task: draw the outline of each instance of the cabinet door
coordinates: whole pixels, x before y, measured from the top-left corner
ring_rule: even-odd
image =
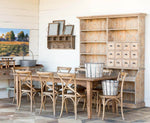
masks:
[[[123,60],[123,67],[125,68],[130,67],[130,63],[129,60]]]
[[[107,64],[108,67],[114,67],[114,60],[110,59],[108,59]]]
[[[116,43],[115,46],[116,50],[121,50],[122,48],[122,43]]]
[[[132,68],[137,68],[138,66],[138,61],[136,60],[131,60],[131,62],[130,63]]]
[[[130,44],[128,43],[123,43],[123,50],[130,50]]]
[[[138,57],[138,51],[131,51],[131,59],[137,59]]]
[[[108,51],[108,58],[114,58],[114,51]]]
[[[115,67],[122,67],[122,63],[121,59],[117,59],[119,60],[115,60]]]
[[[108,50],[114,50],[114,43],[113,42],[109,42],[108,45]]]
[[[130,57],[130,51],[123,51],[123,58],[125,59],[129,59]]]
[[[121,59],[122,56],[122,52],[120,51],[116,51],[115,54],[115,58],[117,59]]]
[[[131,43],[131,50],[138,50],[138,43]]]

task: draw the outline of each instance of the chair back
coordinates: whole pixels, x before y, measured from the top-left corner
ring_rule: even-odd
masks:
[[[23,87],[27,87],[32,91],[36,91],[33,87],[32,82],[32,78],[31,71],[16,71],[17,76],[19,84],[19,90],[22,90],[22,85]]]
[[[9,60],[9,58],[2,58],[2,62],[5,62]]]
[[[8,62],[9,58],[2,58],[2,62],[5,66],[7,69],[9,67]]]
[[[113,71],[114,70],[107,69],[103,69],[103,75],[109,75],[110,76]]]
[[[62,95],[63,95],[65,91],[70,91],[74,93],[76,95],[74,96],[80,95],[77,91],[77,86],[75,76],[75,74],[65,73],[57,73],[61,81],[62,85]]]
[[[120,98],[123,98],[123,88],[125,79],[127,75],[127,73],[125,72],[119,72],[117,79],[118,82],[119,80],[120,87],[119,85],[120,89],[119,87],[120,94],[118,94],[122,97]]]
[[[57,67],[57,72],[62,73],[60,72],[70,73],[70,72],[72,68],[70,67]]]
[[[85,72],[87,70],[84,68],[75,68],[75,73]]]
[[[27,67],[13,67],[11,68],[13,72],[14,75],[16,72],[17,71],[28,71],[30,69]]]
[[[27,71],[28,70],[27,67],[13,67],[11,68],[13,73],[14,79],[14,89],[16,89],[15,86],[16,88],[16,83],[15,85],[16,79],[16,71]]]
[[[13,58],[9,58],[9,65],[13,65],[13,67],[15,67],[14,64],[15,64],[15,60]]]
[[[51,72],[37,72],[38,75],[40,79],[41,85],[41,92],[42,94],[45,88],[46,86],[46,88],[56,92],[54,88],[55,83],[54,82],[54,74]],[[48,82],[52,82],[52,85],[49,85]]]

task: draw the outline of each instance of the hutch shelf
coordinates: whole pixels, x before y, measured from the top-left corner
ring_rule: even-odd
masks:
[[[78,17],[80,20],[80,66],[84,68],[84,64],[88,62],[95,63],[105,63],[105,67],[109,69],[111,69],[115,72],[112,74],[117,74],[119,71],[123,69],[124,71],[128,72],[128,75],[125,81],[124,90],[124,105],[127,107],[135,108],[139,107],[143,107],[145,105],[144,100],[144,60],[145,54],[144,50],[145,46],[145,18],[146,14],[142,13],[137,13],[139,14],[129,14],[115,15],[93,16]]]
[[[48,36],[47,38],[48,42],[47,47],[48,45],[48,49],[75,49],[75,36],[71,35],[62,35],[58,36],[59,35],[55,36]]]

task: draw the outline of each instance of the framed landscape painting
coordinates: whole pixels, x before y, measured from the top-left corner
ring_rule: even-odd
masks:
[[[30,30],[28,29],[14,29],[4,28],[0,28],[0,56],[28,56],[29,54],[29,36]]]

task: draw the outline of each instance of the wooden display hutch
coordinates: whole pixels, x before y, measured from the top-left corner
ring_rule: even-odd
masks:
[[[128,76],[126,78],[124,88],[124,106],[133,108],[142,107],[145,105],[144,100],[144,60],[145,54],[144,50],[145,46],[145,18],[146,14],[140,13],[138,14],[134,14],[114,15],[96,16],[78,17],[80,20],[80,66],[83,67],[85,63],[90,62],[95,63],[99,63],[104,62],[106,68],[113,69],[114,73],[115,74],[116,74],[121,70],[123,69],[124,71],[128,72]]]
[[[47,41],[48,39],[48,45],[47,43],[48,49],[75,49],[75,36],[69,35],[63,35],[57,36],[59,35],[55,36],[48,36],[47,39],[48,37]]]

